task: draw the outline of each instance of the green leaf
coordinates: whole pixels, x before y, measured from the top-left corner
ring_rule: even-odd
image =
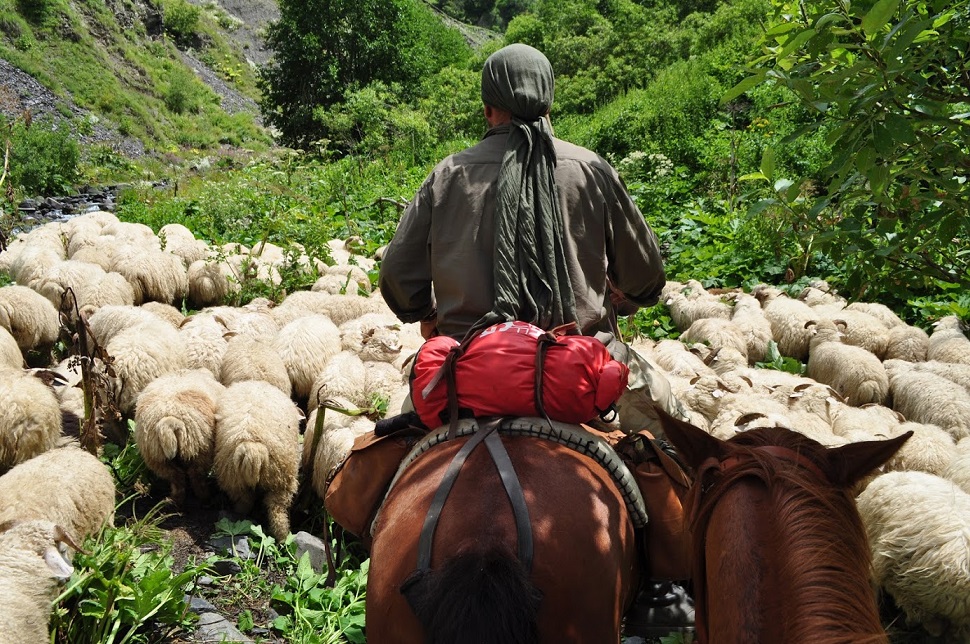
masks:
[[[866,35],[871,36],[883,28],[890,19],[895,13],[901,0],[879,0],[872,8],[862,20],[862,28]]]
[[[721,98],[720,103],[723,105],[738,97],[750,89],[758,85],[764,81],[766,76],[767,70],[760,70],[752,76],[746,78],[725,93]]]
[[[775,153],[772,147],[768,147],[764,150],[760,167],[761,172],[768,181],[773,181],[773,179],[775,168]]]

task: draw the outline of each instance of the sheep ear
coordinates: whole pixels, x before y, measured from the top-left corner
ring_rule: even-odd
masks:
[[[724,453],[724,442],[711,435],[705,431],[689,423],[673,417],[656,405],[654,407],[666,437],[677,449],[680,455],[691,467],[696,469],[708,458],[712,456],[719,457]]]
[[[841,447],[826,450],[826,462],[824,468],[831,482],[837,486],[847,488],[852,486],[892,457],[913,434],[913,430],[892,439],[877,441],[866,441],[848,444]]]
[[[56,579],[65,580],[69,578],[73,572],[73,567],[60,550],[55,545],[51,545],[44,549],[43,557],[45,562]]]

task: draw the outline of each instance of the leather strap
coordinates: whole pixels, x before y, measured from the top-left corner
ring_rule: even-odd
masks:
[[[463,465],[472,451],[492,433],[497,429],[499,423],[488,423],[477,431],[462,447],[456,454],[449,465],[435,494],[424,521],[418,544],[418,570],[430,569],[431,553],[434,535],[442,509]]]
[[[484,441],[495,464],[512,507],[516,525],[518,556],[527,571],[531,573],[534,550],[533,545],[533,535],[528,507],[521,484],[499,433],[491,431]]]

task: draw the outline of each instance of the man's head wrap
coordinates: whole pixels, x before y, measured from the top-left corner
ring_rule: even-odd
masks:
[[[496,236],[494,272],[495,296],[492,310],[476,323],[475,328],[513,319],[525,320],[547,329],[576,320],[575,301],[565,260],[563,223],[555,177],[556,157],[551,128],[545,117],[553,101],[554,79],[551,63],[540,51],[523,44],[512,44],[492,54],[484,65],[482,79],[482,97],[485,104],[508,111],[513,115],[498,181],[495,221]]]

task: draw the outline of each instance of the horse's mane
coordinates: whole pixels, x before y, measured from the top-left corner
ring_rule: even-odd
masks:
[[[790,580],[791,594],[786,598],[785,607],[788,612],[789,641],[809,641],[818,644],[853,641],[885,641],[885,632],[872,605],[868,545],[865,529],[849,493],[822,478],[810,468],[754,448],[771,445],[786,447],[821,468],[824,462],[824,447],[810,438],[789,430],[775,427],[750,430],[731,439],[728,444],[738,460],[726,469],[699,473],[706,480],[698,480],[687,506],[692,533],[698,536],[704,535],[714,507],[732,485],[743,477],[755,477],[764,482],[772,508],[770,515],[778,518],[776,529],[779,536],[777,562],[785,562],[780,574]],[[704,562],[704,538],[694,539],[694,561]]]

